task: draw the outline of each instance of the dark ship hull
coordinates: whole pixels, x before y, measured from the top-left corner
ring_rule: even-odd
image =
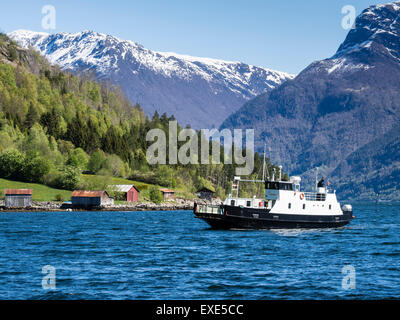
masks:
[[[212,212],[197,212],[196,205],[194,211],[196,217],[206,221],[212,229],[226,230],[233,229],[287,229],[310,228],[336,228],[345,226],[353,219],[352,212],[347,210],[343,215],[307,215],[285,214],[278,214],[272,213],[267,209],[258,209],[237,207],[233,206],[224,205],[219,207],[218,213]]]

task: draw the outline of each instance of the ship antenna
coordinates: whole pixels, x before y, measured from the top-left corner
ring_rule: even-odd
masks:
[[[265,172],[266,162],[265,164],[266,156],[266,146],[264,143],[264,148],[263,163],[263,168],[262,177],[262,181],[265,182]]]

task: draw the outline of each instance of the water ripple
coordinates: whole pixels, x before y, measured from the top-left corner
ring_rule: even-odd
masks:
[[[193,218],[193,214],[187,211],[165,212],[138,212],[0,213],[0,299],[394,299],[400,297],[400,249],[400,206],[396,204],[383,204],[379,206],[363,204],[354,204],[356,219],[348,226],[336,229],[253,231],[212,231],[203,221]],[[346,290],[342,288],[342,267],[350,264],[356,269],[356,290]],[[42,269],[46,264],[56,268],[56,290],[46,290],[42,288]]]

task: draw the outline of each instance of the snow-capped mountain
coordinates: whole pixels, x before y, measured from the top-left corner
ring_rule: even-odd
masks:
[[[47,57],[50,62],[59,65],[65,70],[94,70],[100,79],[110,80],[122,88],[130,100],[134,103],[138,102],[147,113],[151,115],[156,110],[160,113],[173,114],[182,125],[189,124],[193,127],[198,128],[218,126],[226,117],[234,112],[246,101],[264,92],[268,92],[294,76],[286,73],[236,62],[232,62],[207,58],[201,58],[173,53],[151,51],[134,42],[119,39],[113,36],[87,31],[73,34],[67,33],[48,34],[24,30],[17,30],[8,35],[23,47],[32,47]]]
[[[282,163],[287,170],[293,174],[303,174],[316,167],[323,167],[326,174],[333,178],[342,196],[367,199],[377,193],[385,194],[388,199],[400,199],[400,191],[398,180],[400,173],[400,165],[398,157],[400,137],[400,0],[392,3],[372,6],[364,10],[356,19],[355,28],[351,30],[335,54],[330,58],[312,63],[293,80],[287,82],[270,92],[259,96],[246,103],[242,108],[225,120],[221,128],[255,128],[256,145],[260,151],[266,142],[271,149],[270,156],[275,163]],[[314,170],[310,180],[314,179]]]
[[[400,62],[400,1],[373,6],[366,9],[357,17],[356,24],[356,28],[352,29],[333,57],[316,63],[326,70],[329,74],[334,73],[340,73],[361,70],[366,70],[374,67],[374,61],[372,58],[378,54],[395,62]]]

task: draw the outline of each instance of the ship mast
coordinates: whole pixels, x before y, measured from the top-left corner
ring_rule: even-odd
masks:
[[[262,177],[262,181],[265,182],[265,172],[266,162],[265,164],[266,160],[265,162],[266,158],[266,146],[264,143],[264,148],[263,163],[263,168]]]
[[[236,194],[236,198],[240,197],[239,196],[239,186],[240,182],[246,182],[265,183],[266,173],[266,145],[264,145],[264,149],[263,164],[262,180],[257,180],[241,179],[241,177],[239,176],[235,176],[233,180],[231,190],[231,194],[229,195],[234,196],[232,195]],[[267,176],[269,180],[269,175],[267,172]]]

